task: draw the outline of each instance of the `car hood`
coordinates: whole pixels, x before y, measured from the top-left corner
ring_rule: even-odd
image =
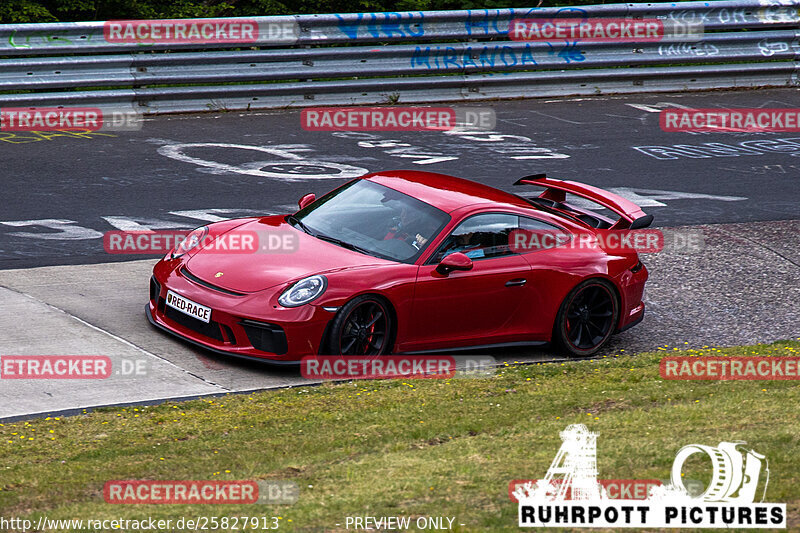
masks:
[[[392,262],[353,251],[316,238],[288,224],[284,219],[284,214],[255,219],[223,232],[214,233],[214,225],[210,225],[210,235],[215,236],[224,234],[228,238],[232,235],[259,235],[259,244],[264,244],[264,239],[270,234],[282,239],[284,235],[289,235],[295,245],[288,250],[259,250],[255,253],[223,253],[205,249],[198,251],[184,264],[191,274],[218,287],[238,292],[251,293],[287,283],[312,275],[345,269],[392,264]]]

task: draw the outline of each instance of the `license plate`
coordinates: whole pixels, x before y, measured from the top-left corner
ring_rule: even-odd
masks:
[[[210,323],[211,312],[211,308],[199,304],[168,290],[166,298],[166,304],[171,307],[183,313],[206,323]]]

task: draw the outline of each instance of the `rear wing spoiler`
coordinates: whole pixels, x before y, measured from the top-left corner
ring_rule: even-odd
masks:
[[[645,214],[636,204],[620,196],[605,190],[586,184],[571,181],[548,178],[544,173],[523,177],[516,181],[513,185],[531,185],[544,187],[545,191],[538,197],[557,203],[564,203],[566,199],[566,194],[571,193],[604,207],[620,216],[619,220],[610,229],[639,229],[648,227],[653,222],[653,216]]]

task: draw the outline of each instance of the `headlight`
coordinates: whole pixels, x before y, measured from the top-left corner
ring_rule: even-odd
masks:
[[[321,275],[315,275],[302,279],[294,284],[281,294],[278,300],[281,305],[285,307],[297,307],[308,303],[314,300],[323,294],[327,286],[327,280],[325,276]]]
[[[174,259],[182,256],[189,251],[199,246],[207,236],[209,232],[208,226],[202,226],[190,232],[183,241],[180,242],[173,250],[170,254],[170,259]]]

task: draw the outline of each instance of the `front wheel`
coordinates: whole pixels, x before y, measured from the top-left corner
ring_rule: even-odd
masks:
[[[553,333],[553,341],[556,346],[570,355],[580,357],[590,356],[600,350],[612,334],[619,319],[619,305],[613,289],[609,282],[599,279],[591,279],[583,282],[570,291],[561,306],[557,315]]]
[[[392,318],[386,303],[380,298],[369,295],[363,295],[353,299],[341,308],[334,319],[330,329],[328,343],[328,350],[330,355],[340,355],[377,356],[387,354],[391,350]]]

